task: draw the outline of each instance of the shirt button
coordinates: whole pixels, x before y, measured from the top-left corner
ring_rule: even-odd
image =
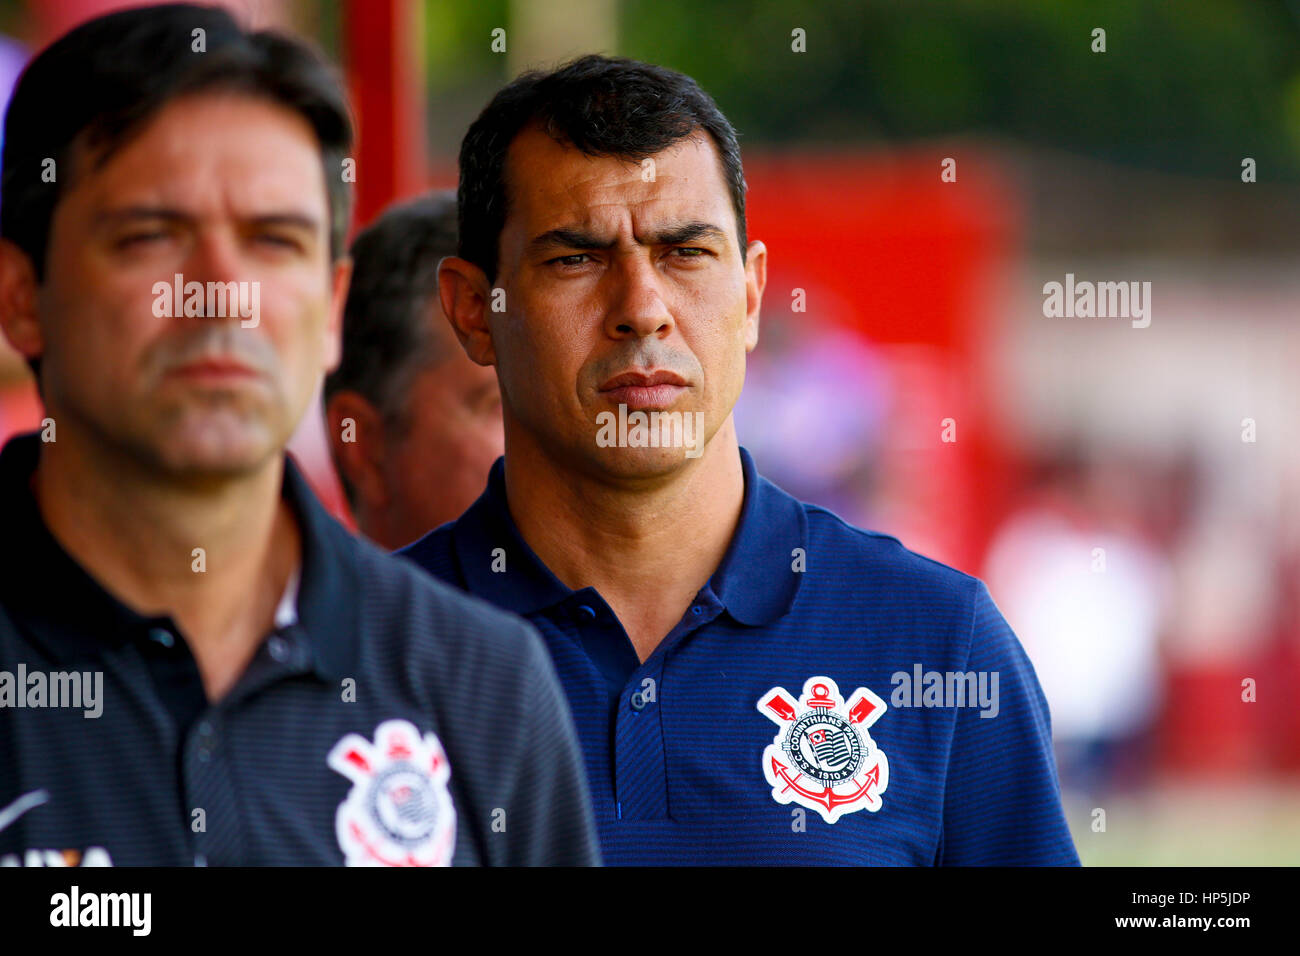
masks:
[[[276,661],[282,663],[286,662],[290,656],[290,647],[287,640],[277,635],[271,637],[267,643],[269,655]]]
[[[697,616],[703,614],[704,610],[702,606],[696,605],[691,608],[693,614]]]
[[[597,615],[594,609],[586,604],[579,607],[579,614],[582,619],[586,621],[592,621],[596,619]]]
[[[630,698],[630,704],[633,710],[638,712],[644,709],[646,702],[644,696],[640,690],[633,692]]]
[[[172,648],[175,643],[175,637],[168,629],[162,628],[152,628],[149,632],[149,639],[166,648]]]
[[[199,744],[196,753],[198,760],[202,763],[206,763],[210,760],[215,742],[215,731],[209,721],[203,720],[196,726]]]

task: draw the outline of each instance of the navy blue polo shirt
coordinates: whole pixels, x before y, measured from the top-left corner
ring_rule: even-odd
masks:
[[[589,587],[571,591],[550,572],[521,537],[508,509],[502,458],[493,467],[486,491],[460,519],[437,529],[400,552],[430,572],[531,621],[542,635],[567,694],[582,746],[606,864],[1078,865],[1078,858],[1062,810],[1046,702],[1025,652],[979,580],[907,550],[893,537],[852,527],[826,509],[800,502],[759,476],[747,451],[740,449],[746,491],[739,524],[724,559],[675,627],[643,663],[600,593]]]
[[[0,865],[358,865],[590,864],[600,862],[580,754],[562,691],[537,633],[517,618],[454,590],[350,534],[324,511],[291,458],[286,458],[282,495],[298,519],[303,551],[300,569],[252,662],[224,698],[208,701],[183,632],[168,614],[141,614],[109,593],[60,546],[43,521],[30,487],[41,444],[35,435],[12,439],[0,453],[0,492],[4,532],[0,558]]]

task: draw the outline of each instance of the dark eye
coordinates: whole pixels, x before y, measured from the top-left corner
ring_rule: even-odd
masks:
[[[127,235],[119,239],[116,244],[117,248],[123,249],[148,243],[166,238],[166,233],[158,231],[152,232],[140,232]]]
[[[299,244],[297,240],[292,237],[268,233],[257,236],[257,241],[262,244],[271,246],[276,248],[293,249],[299,248]]]
[[[587,254],[583,253],[576,253],[558,257],[550,262],[562,265],[579,265],[584,260],[588,258]]]
[[[673,252],[680,253],[679,257],[686,258],[697,258],[709,254],[709,250],[698,247],[676,247]]]

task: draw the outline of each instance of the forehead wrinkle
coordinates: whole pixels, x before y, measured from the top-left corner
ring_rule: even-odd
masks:
[[[116,198],[112,205],[155,204],[190,210],[221,208],[247,219],[273,212],[317,213],[324,204],[325,177],[309,125],[299,117],[285,116],[279,108],[250,98],[198,97],[192,103],[188,113],[180,111],[180,101],[166,105],[142,130],[109,159],[93,178],[101,197],[106,191]],[[203,123],[240,119],[270,135],[255,137],[253,148],[207,147],[208,138],[191,135],[201,113]],[[320,202],[302,203],[304,178],[319,188]]]
[[[525,244],[556,229],[588,232],[623,245],[663,231],[665,225],[695,221],[714,224],[727,237],[735,237],[735,217],[715,148],[701,132],[673,143],[651,157],[656,159],[655,179],[651,183],[642,178],[641,162],[610,156],[589,156],[555,141],[537,130],[512,143],[507,158],[507,189],[517,200],[516,212],[525,214],[518,222]],[[693,187],[702,182],[711,188],[702,191]],[[526,153],[519,149],[521,139],[528,145]]]
[[[616,235],[631,235],[640,242],[647,234],[662,232],[667,228],[694,222],[710,223],[727,235],[726,217],[719,218],[711,208],[713,203],[700,201],[695,197],[651,195],[633,199],[619,197],[598,201],[579,201],[575,196],[572,208],[557,210],[546,227],[537,229],[535,235],[541,235],[556,228],[605,234],[611,224]],[[661,213],[655,206],[665,206]]]
[[[682,180],[689,182],[691,177],[680,170],[672,171],[664,169],[664,157],[676,159],[689,148],[704,154],[706,159],[716,159],[709,144],[697,133],[675,142],[647,158],[655,160],[656,175],[653,183],[642,179],[642,161],[607,155],[587,155],[576,149],[558,142],[540,130],[527,129],[510,145],[506,159],[507,183],[515,189],[519,188],[518,171],[521,142],[539,144],[530,150],[529,165],[547,166],[549,175],[539,176],[525,188],[532,197],[542,197],[562,192],[572,195],[586,188],[606,189],[625,189],[629,186],[639,186],[642,193],[653,193],[660,186]],[[560,183],[554,183],[558,176],[555,170],[565,170]]]
[[[97,180],[92,205],[99,216],[134,207],[150,207],[172,210],[187,220],[200,221],[228,218],[240,222],[252,222],[283,217],[298,218],[308,221],[313,229],[323,228],[324,184],[319,187],[323,197],[319,204],[304,200],[304,192],[301,187],[303,170],[271,169],[256,163],[251,170],[241,162],[234,165],[249,174],[244,176],[220,162],[209,162],[201,168],[188,167],[143,181],[136,172],[115,175],[113,171]]]
[[[167,188],[168,183],[160,183],[127,196],[111,191],[101,192],[93,205],[91,220],[98,225],[113,225],[153,216],[198,224],[228,219],[241,224],[276,224],[319,232],[325,226],[320,210],[303,203],[299,190],[281,198],[271,195],[260,198],[234,195],[227,189],[206,189],[194,191],[183,188]]]

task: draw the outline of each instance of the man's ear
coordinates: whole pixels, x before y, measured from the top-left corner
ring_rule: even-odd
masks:
[[[492,366],[497,363],[487,316],[489,292],[489,285],[485,274],[481,268],[465,259],[453,256],[445,258],[439,264],[439,297],[443,311],[468,357],[479,365]]]
[[[331,396],[326,407],[326,428],[334,463],[357,494],[356,516],[360,521],[363,510],[372,510],[386,506],[389,497],[382,466],[386,450],[383,418],[378,409],[359,393],[345,389]]]
[[[33,264],[27,254],[11,241],[0,239],[0,327],[8,340],[19,353],[29,360],[38,359],[43,352],[43,339],[36,311],[37,285]]]
[[[766,247],[761,241],[756,240],[749,242],[745,267],[747,304],[745,339],[747,351],[751,351],[757,346],[762,297],[767,279],[767,270]]]
[[[324,360],[324,371],[328,373],[336,369],[342,358],[342,329],[344,312],[353,269],[353,260],[345,256],[335,262],[331,268],[331,289],[327,327],[326,331],[327,339]]]

